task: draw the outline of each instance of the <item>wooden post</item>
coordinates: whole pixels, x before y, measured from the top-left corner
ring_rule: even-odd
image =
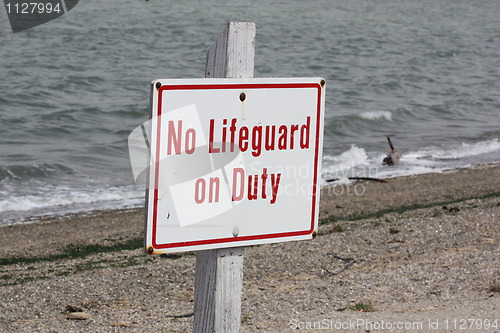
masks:
[[[200,251],[197,253],[195,287],[193,333],[227,333],[239,332],[240,327],[244,247]],[[252,78],[254,70],[255,31],[255,22],[230,22],[208,51],[206,64],[205,77],[210,78]]]

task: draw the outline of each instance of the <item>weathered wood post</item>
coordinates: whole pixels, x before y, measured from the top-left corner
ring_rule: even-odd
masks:
[[[218,333],[229,332],[239,332],[240,327],[244,247],[200,251],[197,253],[196,268],[194,310],[194,323],[193,332],[198,333],[214,332]],[[251,22],[230,22],[208,51],[206,65],[205,78],[253,78],[254,68],[255,36],[256,32],[255,23]]]

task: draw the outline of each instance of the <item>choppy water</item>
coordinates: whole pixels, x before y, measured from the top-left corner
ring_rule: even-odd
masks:
[[[455,0],[435,1],[386,0],[370,1],[250,1],[82,0],[71,12],[47,24],[16,34],[11,33],[5,10],[0,10],[0,224],[34,215],[142,204],[143,187],[135,185],[128,160],[127,137],[134,128],[147,120],[150,82],[157,78],[194,78],[203,76],[206,51],[227,21],[253,21],[257,23],[256,77],[322,76],[328,80],[323,172],[324,179],[363,174],[380,177],[429,172],[500,161],[500,2],[495,0],[476,2]],[[397,167],[381,167],[381,161],[388,149],[386,135],[392,135],[395,146],[406,153]]]

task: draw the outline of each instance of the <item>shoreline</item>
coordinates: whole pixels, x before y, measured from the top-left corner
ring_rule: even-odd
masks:
[[[69,220],[76,217],[87,216],[92,216],[111,213],[135,211],[144,209],[143,204],[132,206],[128,206],[117,208],[108,208],[86,209],[71,211],[64,213],[53,213],[33,215],[22,218],[15,218],[0,223],[0,227],[11,227],[9,226],[49,223],[63,219]],[[477,165],[460,167],[452,169],[447,169],[434,172],[426,173],[397,176],[386,178],[373,178],[373,180],[377,179],[385,183],[400,179],[407,179],[407,178],[424,176],[441,175],[467,170],[484,169],[493,168],[500,165],[500,163],[490,163],[486,164],[481,164]],[[335,182],[331,182],[326,185],[321,186],[321,195],[324,195],[325,191],[328,191],[328,188],[339,187],[353,187],[357,184],[362,183],[368,183],[371,181],[362,179],[351,181],[347,184],[336,184]],[[343,191],[333,191],[335,196],[343,196]],[[354,195],[358,196],[355,192]]]
[[[500,174],[500,164],[489,164],[466,168],[455,169],[438,173],[430,173],[388,178],[386,183],[381,183],[366,181],[343,185],[337,185],[341,190],[336,190],[331,186],[323,188],[321,193],[320,214],[321,221],[321,214],[333,215],[342,218],[357,215],[364,215],[357,213],[362,211],[365,215],[370,213],[379,212],[383,213],[388,210],[402,208],[409,209],[468,199],[486,197],[490,195],[500,194],[500,182],[498,178]],[[357,195],[355,186],[362,186],[361,195]],[[378,192],[383,189],[383,193]],[[337,206],[341,206],[340,210]]]
[[[500,312],[497,291],[500,273],[500,164],[496,164],[440,173],[390,178],[387,183],[364,181],[350,184],[324,187],[321,194],[319,236],[310,241],[281,243],[245,248],[244,283],[242,311],[242,332],[290,332],[293,325],[327,318],[346,321],[352,319],[421,321],[468,318],[492,319]],[[111,330],[129,332],[182,332],[191,330],[192,318],[172,318],[167,316],[192,312],[195,256],[191,253],[163,256],[147,256],[142,249],[143,225],[143,208],[53,218],[36,223],[0,226],[0,332],[27,332],[82,331],[107,332]],[[69,320],[65,308],[70,305],[78,307],[92,318],[84,321]],[[360,312],[354,308],[364,305],[373,307],[374,312]],[[414,332],[432,332],[424,327]]]
[[[359,219],[401,211],[409,210],[476,198],[483,198],[493,195],[500,195],[500,164],[489,164],[467,168],[455,169],[438,173],[420,174],[384,179],[388,182],[356,181],[348,184],[326,185],[321,188],[319,220],[320,232],[322,225],[329,224],[341,219]],[[69,240],[68,244],[99,242],[101,238],[119,238],[128,235],[140,236],[144,225],[144,207],[93,210],[63,215],[32,217],[30,221],[0,225],[0,257],[11,254],[30,253],[26,249],[33,246],[24,229],[33,229],[32,233],[38,235],[39,243],[57,243],[57,238]],[[87,234],[91,228],[100,228],[102,234],[89,238],[75,235],[75,233]],[[5,252],[3,244],[9,244],[9,238],[25,239],[13,246],[7,246],[9,253]],[[383,197],[378,192],[384,188]],[[483,176],[489,171],[488,178]],[[112,229],[119,224],[120,228]],[[55,233],[48,229],[56,229]],[[53,251],[46,249],[47,253]]]

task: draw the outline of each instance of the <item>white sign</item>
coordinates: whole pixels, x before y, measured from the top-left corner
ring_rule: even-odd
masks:
[[[320,78],[297,78],[273,79],[186,79],[158,80],[152,83],[152,104],[149,141],[150,147],[150,165],[146,198],[146,248],[148,253],[178,252],[309,239],[317,232],[324,114],[324,80]]]

